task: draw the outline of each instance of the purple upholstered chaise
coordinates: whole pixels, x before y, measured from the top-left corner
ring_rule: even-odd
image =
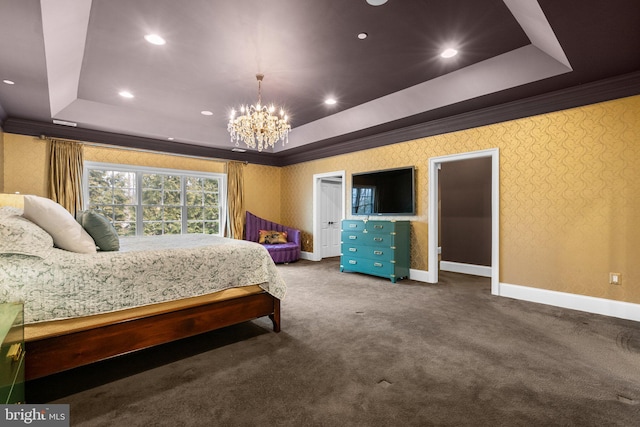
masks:
[[[301,234],[299,230],[281,225],[256,216],[247,211],[246,213],[245,232],[244,240],[259,242],[259,230],[287,232],[287,243],[279,244],[263,244],[270,254],[275,263],[286,263],[296,261],[300,258],[301,248]]]

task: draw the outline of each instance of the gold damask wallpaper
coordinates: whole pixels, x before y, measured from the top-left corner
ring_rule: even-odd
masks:
[[[3,192],[29,194],[47,197],[48,143],[44,140],[28,136],[4,133],[4,185]],[[84,159],[89,161],[157,167],[220,173],[224,172],[225,161],[212,160],[139,151],[98,146],[84,145]]]
[[[153,167],[179,169],[205,172],[220,173],[224,173],[225,162],[221,161],[181,156],[170,155],[134,150],[119,149],[107,147],[97,146],[85,145],[84,150],[84,156],[86,161],[90,161]]]
[[[311,235],[313,229],[311,208],[312,204],[313,175],[346,169],[348,182],[351,173],[411,165],[417,166],[417,215],[412,218],[411,268],[427,270],[428,159],[434,157],[498,147],[500,151],[500,282],[631,302],[640,303],[640,201],[640,98],[636,96],[574,109],[416,140],[291,166],[283,168],[282,219]],[[608,284],[609,271],[622,273],[622,286]],[[312,240],[302,249],[312,251]]]
[[[252,164],[248,164],[244,169],[244,191],[245,209],[258,216],[274,222],[280,223],[281,219],[281,168]]]
[[[411,244],[411,268],[427,271],[428,160],[432,157],[493,148],[500,149],[500,282],[636,303],[640,303],[640,160],[640,95],[578,108],[426,138],[280,168],[248,164],[245,169],[245,207],[257,215],[302,229],[304,250],[311,251],[313,246],[313,175],[345,169],[348,183],[351,173],[412,165],[416,166],[417,216],[408,218],[412,221]],[[2,191],[46,195],[47,145],[36,138],[4,133]],[[225,162],[88,146],[85,155],[87,160],[222,172]],[[608,283],[609,272],[622,273],[622,285],[615,286]]]
[[[4,133],[4,156],[3,160],[4,168],[4,183],[3,192],[10,193],[20,192],[22,194],[32,194],[46,197],[48,191],[47,186],[46,173],[48,169],[47,144],[37,138],[26,136],[7,133]]]
[[[5,157],[4,150],[4,133],[0,127],[0,191],[1,193],[4,189],[4,155]]]

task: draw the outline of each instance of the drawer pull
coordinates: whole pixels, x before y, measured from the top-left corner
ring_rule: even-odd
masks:
[[[354,235],[350,235],[349,238],[349,239],[354,240],[358,239],[356,238],[358,237]]]
[[[349,248],[349,251],[352,252],[357,252],[357,248]]]
[[[376,262],[372,265],[374,265],[374,267],[382,267],[383,265],[382,263]]]
[[[348,227],[353,228],[357,228],[357,224],[356,223],[352,223],[348,225],[350,226]]]
[[[381,237],[375,237],[373,240],[377,242],[382,242],[383,240],[383,238]]]
[[[23,351],[22,346],[20,343],[15,343],[10,346],[10,347],[7,353],[6,357],[14,362],[17,362],[22,354]]]
[[[374,225],[374,229],[382,229],[385,227],[382,225]]]
[[[383,255],[383,253],[384,252],[380,251],[377,250],[373,252],[375,256],[376,255]]]
[[[357,265],[357,261],[355,260],[349,260],[349,264],[355,265],[356,263]]]

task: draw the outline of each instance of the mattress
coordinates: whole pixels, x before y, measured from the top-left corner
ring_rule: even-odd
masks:
[[[266,249],[256,243],[207,235],[177,235],[173,236],[132,237],[121,239],[121,250],[117,252],[99,252],[95,254],[80,254],[54,248],[44,258],[16,255],[3,257],[0,272],[0,301],[24,301],[25,324],[73,318],[113,312],[205,295],[231,288],[257,285],[278,299],[285,298],[286,286]]]

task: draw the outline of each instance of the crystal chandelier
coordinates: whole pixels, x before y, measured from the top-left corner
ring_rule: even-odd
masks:
[[[240,106],[240,115],[236,117],[236,111],[232,110],[230,119],[228,123],[228,130],[231,136],[231,140],[237,148],[241,140],[249,147],[255,149],[256,145],[259,152],[268,147],[272,148],[277,141],[282,139],[283,145],[288,141],[288,134],[291,128],[288,122],[288,117],[281,108],[279,116],[271,114],[276,110],[273,105],[267,106],[262,105],[261,96],[261,85],[264,75],[258,73],[256,77],[258,81],[258,101],[256,105]]]

